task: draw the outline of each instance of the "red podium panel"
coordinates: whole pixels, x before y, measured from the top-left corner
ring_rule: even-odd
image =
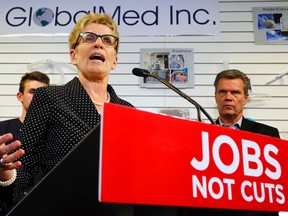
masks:
[[[99,195],[100,202],[108,202],[173,206],[185,206],[273,211],[288,211],[288,206],[288,168],[287,163],[288,141],[243,131],[225,128],[215,125],[198,122],[147,112],[112,104],[105,104],[102,120],[101,133]]]

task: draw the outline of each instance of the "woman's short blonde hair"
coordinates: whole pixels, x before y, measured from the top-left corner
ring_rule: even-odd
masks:
[[[217,92],[218,84],[221,78],[230,79],[241,79],[243,81],[244,85],[244,94],[247,95],[249,90],[250,88],[251,90],[251,85],[250,80],[247,76],[246,74],[239,70],[235,69],[227,69],[229,70],[225,70],[217,74],[217,75],[214,82],[215,91],[215,95]]]
[[[69,45],[69,49],[74,49],[72,48],[76,47],[77,40],[79,35],[88,24],[94,23],[101,24],[105,25],[110,28],[112,32],[118,39],[117,43],[115,43],[115,47],[116,53],[118,53],[119,45],[119,34],[118,27],[116,23],[112,18],[111,16],[107,14],[89,13],[85,15],[77,21],[69,36],[69,42],[68,40]]]

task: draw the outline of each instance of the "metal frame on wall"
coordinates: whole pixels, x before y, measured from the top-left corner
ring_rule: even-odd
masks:
[[[253,16],[254,32],[255,44],[288,44],[288,7],[254,7],[253,10]]]
[[[162,48],[157,49],[140,49],[140,63],[142,68],[148,71],[152,74],[156,75],[164,79],[179,88],[194,88],[194,67],[193,49],[185,48],[177,49]],[[153,88],[163,88],[164,86],[156,79],[152,77],[145,78],[140,78],[140,87]]]

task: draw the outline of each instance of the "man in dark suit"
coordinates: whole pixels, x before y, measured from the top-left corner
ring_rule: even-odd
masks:
[[[242,72],[238,70],[232,69],[234,70],[226,70],[221,72],[217,75],[214,83],[215,91],[215,99],[217,106],[219,117],[216,121],[216,123],[222,126],[229,127],[242,130],[269,136],[280,138],[278,129],[267,125],[250,120],[244,117],[243,114],[244,107],[248,100],[249,96],[248,92],[250,85],[250,81],[248,77]],[[219,215],[248,216],[275,216],[279,214],[276,212],[269,212],[247,211],[236,211],[223,210],[223,214]]]
[[[226,70],[218,73],[214,82],[215,92],[215,99],[219,115],[218,120],[217,118],[216,123],[222,126],[233,128],[260,134],[280,138],[278,129],[267,125],[250,120],[244,117],[243,114],[244,107],[248,100],[249,96],[248,92],[250,85],[250,81],[248,77],[242,72],[238,70],[232,69],[234,70]],[[205,208],[179,208],[179,215],[184,216],[278,216],[278,212],[249,211],[247,210],[233,210]]]

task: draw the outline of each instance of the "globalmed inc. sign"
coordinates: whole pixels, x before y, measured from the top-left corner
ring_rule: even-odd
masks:
[[[130,0],[106,1],[102,0],[96,1],[89,1],[84,4],[76,1],[60,1],[52,0],[46,3],[34,0],[24,2],[19,0],[13,1],[8,1],[0,0],[1,4],[0,23],[1,27],[0,31],[0,35],[23,34],[68,34],[71,30],[78,19],[87,13],[109,13],[119,25],[120,35],[125,36],[165,35],[214,35],[219,34],[219,17],[218,0],[205,0],[201,1],[193,0],[168,0],[164,1],[158,0],[148,0],[144,1],[136,0]]]

